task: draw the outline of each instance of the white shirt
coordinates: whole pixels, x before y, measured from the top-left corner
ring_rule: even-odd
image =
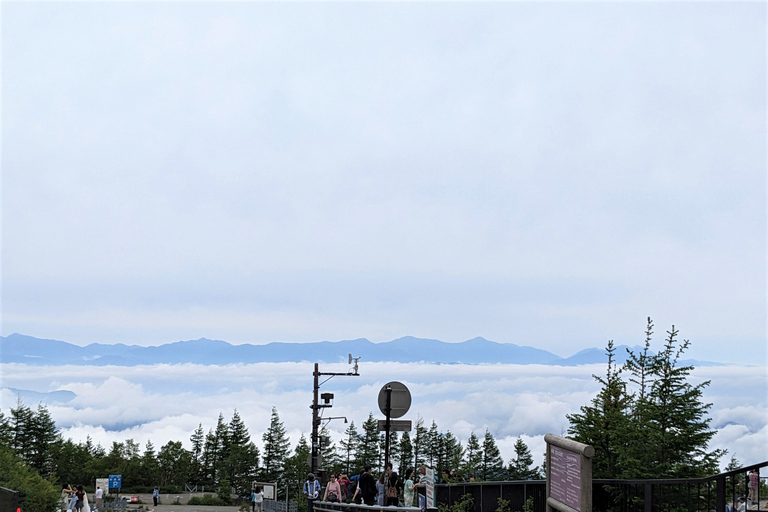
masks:
[[[96,491],[95,496],[97,499],[101,499],[103,496],[103,490],[100,488],[99,487]]]

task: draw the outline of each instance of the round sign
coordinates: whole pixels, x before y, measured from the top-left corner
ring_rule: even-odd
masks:
[[[410,407],[411,403],[411,396],[407,387],[404,384],[394,381],[387,384],[382,387],[378,396],[378,404],[381,411],[386,417],[387,413],[387,395],[390,394],[390,409],[389,418],[399,418],[406,414]]]

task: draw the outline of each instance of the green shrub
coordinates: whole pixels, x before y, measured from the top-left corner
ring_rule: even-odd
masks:
[[[218,496],[206,493],[201,497],[193,497],[188,500],[188,505],[217,506],[224,506],[228,504]]]

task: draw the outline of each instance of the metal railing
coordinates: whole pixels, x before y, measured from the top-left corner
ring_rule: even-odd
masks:
[[[635,480],[593,479],[593,491],[592,512],[727,512],[726,506],[732,507],[739,497],[747,497],[749,489],[748,471],[768,467],[767,461],[762,463],[704,478]],[[467,494],[473,497],[476,512],[495,512],[499,505],[499,498],[506,500],[510,511],[522,511],[527,499],[533,498],[533,512],[544,512],[546,508],[546,482],[542,480],[531,481],[479,482],[435,485],[437,504],[451,506]],[[766,512],[768,495],[763,486],[758,486],[755,504],[747,503],[746,510]]]

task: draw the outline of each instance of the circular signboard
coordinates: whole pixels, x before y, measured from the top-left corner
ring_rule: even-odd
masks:
[[[378,396],[378,404],[382,413],[386,416],[387,412],[386,408],[387,402],[388,389],[391,389],[390,408],[389,418],[399,418],[406,414],[410,407],[411,403],[411,395],[407,387],[403,384],[396,381],[386,384],[382,387]]]

